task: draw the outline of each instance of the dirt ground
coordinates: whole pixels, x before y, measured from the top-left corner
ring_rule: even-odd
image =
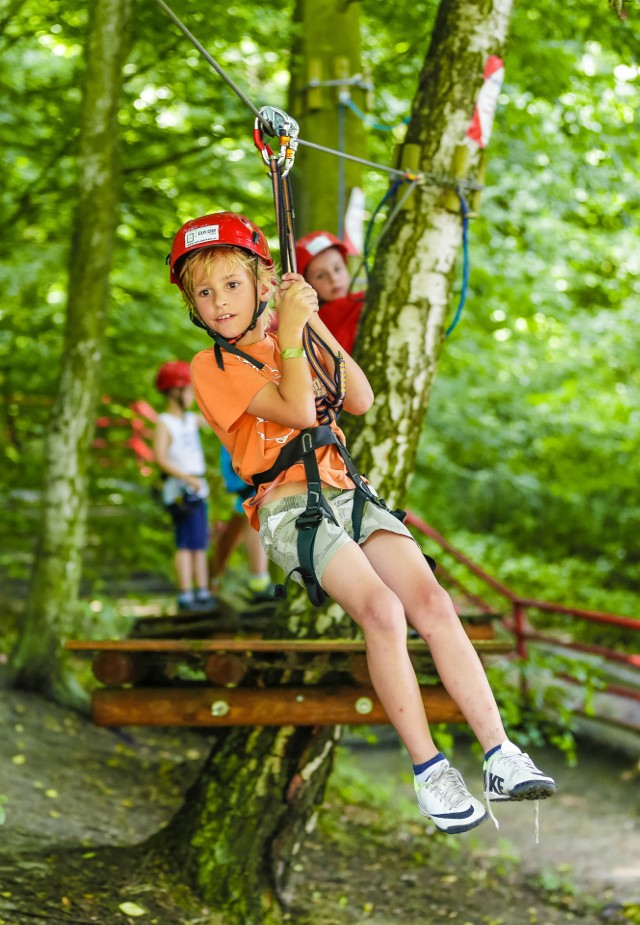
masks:
[[[296,866],[295,893],[287,918],[297,925],[539,925],[567,923],[640,923],[640,779],[634,758],[585,749],[577,770],[567,769],[560,756],[544,753],[545,765],[557,776],[561,792],[541,805],[541,844],[535,845],[531,805],[500,806],[500,832],[488,823],[462,837],[446,838],[425,827],[413,804],[405,760],[397,746],[367,748],[354,742],[342,749],[319,823]],[[63,923],[115,925],[137,921],[151,925],[225,925],[213,910],[206,909],[166,871],[146,868],[138,846],[171,818],[208,751],[207,734],[195,731],[99,729],[81,717],[31,695],[0,691],[0,788],[6,820],[0,831],[0,925],[59,925]],[[465,746],[457,746],[456,761],[472,790],[480,791],[478,761]]]

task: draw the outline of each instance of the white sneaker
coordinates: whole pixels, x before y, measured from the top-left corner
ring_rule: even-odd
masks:
[[[513,743],[506,741],[484,764],[484,785],[485,797],[492,801],[514,801],[530,799],[541,799],[553,795],[557,789],[555,781],[536,767],[532,760]]]
[[[443,760],[437,770],[433,771],[426,781],[420,785],[414,778],[414,785],[421,814],[428,817],[440,831],[450,834],[458,834],[474,828],[486,819],[487,813],[483,804],[469,793],[459,772],[450,766],[448,761]]]

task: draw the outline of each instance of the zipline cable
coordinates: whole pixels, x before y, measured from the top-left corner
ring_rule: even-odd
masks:
[[[207,62],[228,85],[259,121],[267,133],[273,134],[273,127],[261,116],[260,111],[207,51],[173,11],[164,0],[156,0],[156,2],[171,20],[194,46]],[[407,171],[387,166],[299,138],[298,144],[360,164],[367,167],[385,172],[390,175],[403,178],[407,178]],[[417,182],[425,182],[445,188],[473,190],[481,191],[484,187],[472,180],[455,180],[424,172],[417,175]]]
[[[219,65],[166,3],[162,0],[155,0],[172,21],[199,52],[210,65],[261,122],[267,131],[271,129],[271,125],[264,125],[264,121],[258,109],[244,93],[226,73],[223,68]]]
[[[167,4],[164,0],[155,0],[172,21],[201,54],[207,62],[228,85],[260,122],[264,129],[269,133],[273,134],[271,125],[266,123],[259,110],[208,52]],[[299,143],[337,156],[356,161],[372,168],[383,170],[396,175],[404,176],[404,171],[398,170],[360,159],[344,153],[299,139]]]

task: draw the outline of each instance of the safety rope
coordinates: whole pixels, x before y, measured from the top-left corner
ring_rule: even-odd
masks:
[[[289,172],[293,165],[297,146],[298,123],[277,107],[264,107],[256,118],[254,128],[254,143],[267,167],[271,179],[282,268],[284,273],[297,272],[293,199],[290,185]],[[346,380],[345,363],[342,354],[336,355],[320,336],[307,323],[303,331],[303,347],[315,375],[314,396],[318,420],[322,425],[335,421],[344,403],[346,392]],[[278,153],[274,152],[263,135],[271,135],[276,131],[281,146]],[[321,352],[325,353],[333,361],[334,371],[332,376],[326,369],[322,361]],[[269,124],[271,128],[265,131],[264,124]]]
[[[410,117],[405,117],[401,122],[396,125],[390,125],[378,122],[376,119],[363,112],[351,98],[345,95],[340,100],[341,104],[347,107],[368,127],[380,131],[387,132],[391,132],[398,128],[408,124],[410,121]]]
[[[258,109],[196,38],[167,4],[164,0],[155,0],[171,20],[194,46],[208,63],[249,109],[260,122],[263,129],[274,134],[273,127],[267,122],[262,114],[263,110]],[[403,178],[407,177],[407,171],[381,164],[321,145],[298,137],[299,145],[306,147],[357,163],[370,168],[384,172],[392,176]],[[483,185],[467,178],[461,179],[450,178],[424,171],[419,173],[417,182],[453,189],[460,188],[471,191],[484,189]]]
[[[360,271],[363,267],[368,281],[370,275],[369,262],[372,254],[379,245],[383,237],[393,220],[415,188],[416,182],[412,180],[386,219],[382,229],[373,245],[371,241],[375,220],[377,216],[387,201],[391,199],[406,180],[397,180],[391,185],[373,211],[366,230],[363,248],[363,256],[351,278],[351,287]],[[461,290],[457,308],[452,321],[445,333],[446,338],[450,335],[457,325],[461,317],[467,299],[470,271],[469,242],[468,238],[469,220],[469,206],[461,189],[457,189],[462,219],[462,230],[463,264]]]
[[[368,281],[370,276],[369,261],[372,254],[379,244],[396,215],[403,207],[405,203],[414,190],[419,180],[418,175],[408,175],[394,181],[374,209],[368,222],[365,234],[362,259],[351,276],[350,289],[352,288],[355,280],[363,267]],[[374,245],[371,241],[375,220],[385,203],[394,196],[403,183],[409,184],[406,189],[385,220],[384,224]]]
[[[450,335],[458,323],[460,319],[466,300],[468,288],[470,269],[468,236],[469,216],[469,210],[467,202],[462,191],[456,190],[459,200],[462,219],[463,266],[461,290],[458,305],[452,322],[445,332],[446,338]]]

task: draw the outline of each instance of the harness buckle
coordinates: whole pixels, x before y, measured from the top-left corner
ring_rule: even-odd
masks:
[[[322,508],[318,507],[314,509],[307,509],[296,519],[295,523],[296,529],[303,530],[314,529],[318,527],[323,518]]]

